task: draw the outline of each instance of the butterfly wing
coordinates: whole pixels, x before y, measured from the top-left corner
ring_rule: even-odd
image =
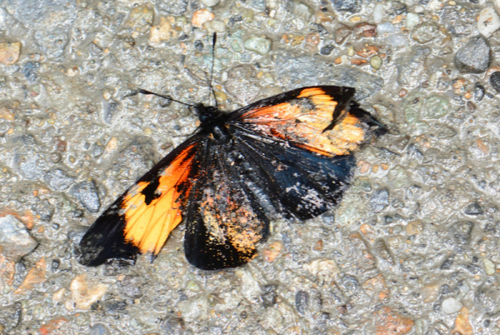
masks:
[[[354,155],[345,155],[330,157],[318,154],[301,148],[290,146],[284,146],[279,142],[267,141],[251,136],[244,132],[240,132],[237,136],[238,147],[253,173],[260,176],[255,182],[261,194],[266,194],[277,212],[304,220],[318,216],[336,205],[352,179],[353,169],[355,165]]]
[[[289,145],[330,157],[349,154],[368,139],[373,134],[382,134],[386,129],[369,114],[361,109],[358,104],[352,101],[355,92],[355,88],[332,86],[319,86],[317,87],[308,87],[294,90],[254,103],[231,114],[230,123],[259,135],[277,140],[284,141]]]
[[[231,114],[228,123],[233,127],[239,150],[262,178],[258,182],[260,189],[268,195],[277,211],[303,219],[313,218],[336,205],[351,181],[355,162],[352,151],[371,138],[385,132],[386,128],[368,113],[361,109],[357,103],[352,100],[355,92],[354,88],[331,86],[320,86],[297,89],[254,103]]]
[[[266,237],[269,232],[269,222],[264,199],[257,194],[251,184],[251,176],[242,176],[238,167],[243,158],[230,142],[222,145],[208,145],[198,180],[193,190],[186,218],[187,224],[184,243],[186,256],[189,262],[200,269],[212,270],[239,266],[248,262],[256,255],[256,243]]]
[[[80,263],[91,266],[97,266],[112,258],[129,259],[134,259],[137,253],[151,252],[154,256],[158,254],[170,233],[182,220],[183,212],[198,172],[201,149],[205,145],[204,137],[194,136],[179,146],[163,159],[111,205],[94,223],[85,234],[79,245]]]

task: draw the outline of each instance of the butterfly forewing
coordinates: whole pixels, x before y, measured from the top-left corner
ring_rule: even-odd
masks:
[[[134,259],[137,252],[150,252],[154,255],[158,254],[170,233],[182,220],[183,212],[198,172],[200,149],[203,145],[203,138],[195,136],[182,144],[168,155],[139,180],[110,206],[95,222],[80,241],[80,260],[82,264],[95,266],[104,263],[107,259],[114,258]]]
[[[351,88],[330,86],[304,88],[291,91],[273,98],[269,98],[234,113],[231,122],[261,135],[287,141],[288,144],[327,156],[345,155],[350,153],[367,139],[367,125],[361,121],[359,117],[349,112],[351,101],[355,91]]]

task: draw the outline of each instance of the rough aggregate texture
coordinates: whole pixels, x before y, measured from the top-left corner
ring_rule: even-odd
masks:
[[[155,2],[46,0],[9,0],[0,3],[0,126],[0,221],[17,220],[16,229],[0,227],[0,239],[16,230],[30,247],[21,251],[1,244],[0,257],[0,334],[457,334],[500,334],[500,174],[500,112],[499,32],[490,30],[500,23],[492,20],[485,33],[480,13],[494,5],[483,1],[401,1],[313,0],[285,2],[272,0],[221,1],[165,0]],[[212,60],[211,32],[218,31],[213,83],[219,106],[229,111],[249,102],[301,86],[329,84],[357,87],[356,99],[390,128],[388,134],[359,150],[355,180],[337,209],[304,223],[282,219],[273,222],[271,238],[260,246],[260,255],[244,268],[214,272],[199,271],[188,264],[183,253],[183,225],[176,229],[153,264],[146,254],[133,266],[118,262],[91,269],[77,263],[74,248],[93,219],[131,184],[196,129],[196,118],[186,107],[149,96],[129,96],[137,88],[168,94],[183,102],[213,104],[208,85]],[[193,27],[193,17],[198,10],[210,10],[201,25]]]

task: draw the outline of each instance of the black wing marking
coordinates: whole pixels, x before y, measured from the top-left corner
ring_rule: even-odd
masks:
[[[287,146],[285,142],[271,141],[247,134],[243,131],[239,131],[237,136],[239,149],[245,157],[245,161],[250,163],[260,177],[259,184],[260,189],[268,195],[277,210],[287,215],[292,215],[302,220],[313,218],[325,212],[337,204],[351,181],[355,164],[354,155],[347,155],[331,157],[326,157],[301,148]]]

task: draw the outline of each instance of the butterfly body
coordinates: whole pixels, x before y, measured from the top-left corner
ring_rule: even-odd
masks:
[[[157,256],[170,233],[183,219],[187,223],[184,244],[187,260],[196,267],[209,270],[240,266],[255,258],[257,243],[268,237],[270,221],[282,215],[303,220],[318,216],[336,205],[351,181],[355,164],[353,151],[372,137],[385,132],[384,126],[353,102],[354,89],[334,86],[320,86],[297,89],[262,100],[230,113],[226,113],[214,107],[198,104],[193,107],[201,122],[197,132],[163,159],[120,197],[96,221],[82,239],[79,247],[81,264],[96,266],[112,258],[135,259],[137,253],[149,252]]]

